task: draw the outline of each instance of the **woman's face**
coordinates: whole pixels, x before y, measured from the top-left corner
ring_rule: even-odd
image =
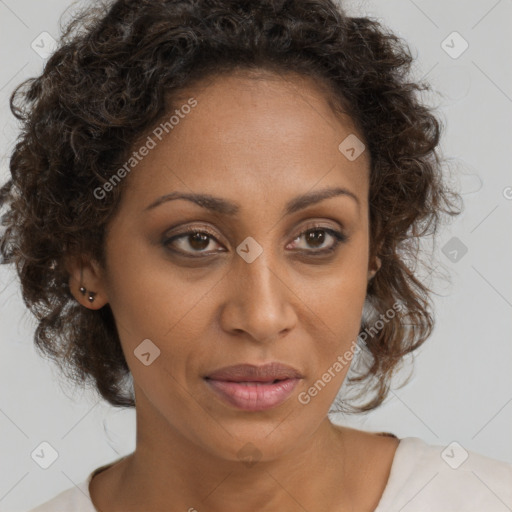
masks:
[[[128,176],[122,203],[108,230],[106,253],[107,261],[98,299],[110,303],[135,385],[139,427],[151,421],[224,459],[237,460],[241,448],[255,446],[263,459],[278,456],[312,435],[324,420],[350,365],[344,353],[352,349],[358,333],[369,274],[368,153],[353,145],[356,131],[348,118],[336,118],[319,89],[309,80],[289,74],[286,80],[275,76],[256,80],[240,74],[220,77],[207,85],[188,90],[181,108],[166,129],[150,132],[152,147]],[[295,367],[302,376],[281,404],[265,408],[263,402],[245,401],[246,408],[227,401],[205,377],[219,368],[246,363],[257,366],[274,361]],[[186,199],[160,200],[170,194],[200,194],[217,198],[197,204]],[[328,189],[346,190],[318,201],[307,200]],[[337,231],[347,239],[339,242],[332,233]]]

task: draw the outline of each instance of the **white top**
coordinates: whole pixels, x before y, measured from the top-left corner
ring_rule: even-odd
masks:
[[[427,444],[422,440],[414,436],[401,439],[394,457],[388,481],[380,501],[374,512],[510,512],[512,508],[512,465],[470,451],[466,451],[455,441],[447,447]],[[99,468],[90,474],[86,480],[77,486],[64,491],[52,499],[33,509],[28,512],[98,512],[92,503],[88,490],[90,481],[94,475],[119,461],[124,457]]]

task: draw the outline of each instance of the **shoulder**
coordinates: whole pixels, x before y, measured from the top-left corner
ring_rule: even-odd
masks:
[[[45,502],[34,508],[27,512],[97,512],[97,509],[94,507],[89,490],[92,478],[96,475],[115,465],[128,457],[126,455],[99,467],[90,473],[86,480],[73,487],[63,491],[50,500]]]
[[[392,466],[387,485],[376,512],[385,512],[398,510],[418,512],[422,511],[439,510],[446,512],[465,510],[465,512],[479,511],[493,512],[510,511],[512,506],[512,465],[466,449],[457,442],[453,442],[446,446],[428,444],[416,437],[408,437],[400,440]]]
[[[51,499],[30,510],[29,512],[97,512],[90,499],[88,491],[88,481],[85,481],[75,487],[73,487],[63,491]]]

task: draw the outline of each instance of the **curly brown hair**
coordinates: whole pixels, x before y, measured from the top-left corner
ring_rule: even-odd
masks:
[[[104,265],[105,231],[118,206],[125,181],[100,200],[94,194],[128,158],[138,138],[175,109],[174,97],[196,81],[238,69],[300,73],[326,85],[336,103],[342,105],[357,126],[371,155],[370,184],[370,261],[379,256],[382,267],[368,284],[367,298],[380,314],[401,303],[401,311],[365,342],[362,353],[368,363],[364,372],[349,381],[366,383],[365,403],[351,410],[365,412],[383,403],[399,361],[426,341],[434,326],[430,289],[418,276],[416,266],[419,260],[420,239],[436,232],[444,214],[458,215],[459,194],[451,190],[444,181],[438,148],[442,124],[419,97],[430,85],[409,78],[413,58],[407,44],[373,18],[349,16],[331,0],[120,0],[94,6],[76,14],[62,31],[60,42],[40,76],[19,83],[9,99],[12,113],[23,125],[10,159],[11,178],[0,190],[0,207],[5,210],[1,220],[5,230],[0,239],[1,263],[15,263],[25,304],[39,320],[34,339],[37,348],[58,363],[65,375],[79,384],[92,383],[104,399],[114,406],[134,407],[134,396],[122,384],[130,374],[109,304],[95,312],[79,305],[70,291],[65,259],[68,255],[87,255]],[[368,327],[362,320],[360,334]]]

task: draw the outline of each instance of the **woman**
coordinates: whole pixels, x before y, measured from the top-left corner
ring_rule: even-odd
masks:
[[[137,408],[137,444],[135,452],[93,471],[85,482],[60,494],[34,511],[286,511],[505,510],[512,505],[512,466],[472,452],[463,462],[456,446],[447,453],[416,438],[399,439],[391,433],[372,433],[332,424],[327,415],[350,368],[349,382],[359,390],[351,410],[367,411],[383,403],[396,365],[429,337],[433,326],[428,289],[410,268],[420,236],[435,231],[443,214],[457,215],[457,194],[446,187],[437,150],[441,129],[435,116],[416,96],[425,86],[407,81],[412,59],[406,45],[372,19],[348,17],[329,0],[251,1],[218,0],[148,1],[118,0],[105,11],[92,10],[71,23],[41,76],[21,85],[12,95],[12,111],[25,125],[11,158],[12,180],[1,189],[5,231],[0,244],[4,263],[16,263],[26,302],[39,319],[35,343],[79,383],[91,379],[102,397],[112,405]]]

